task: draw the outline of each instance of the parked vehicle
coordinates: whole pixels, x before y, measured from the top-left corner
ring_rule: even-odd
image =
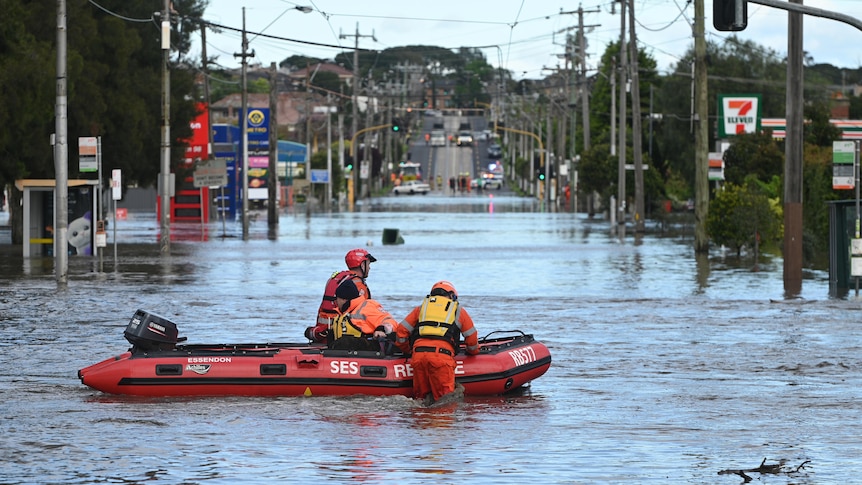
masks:
[[[484,189],[490,190],[493,189],[499,190],[502,189],[503,183],[502,179],[498,178],[485,178],[484,181]]]
[[[393,187],[392,192],[394,195],[405,194],[426,194],[431,191],[429,184],[416,180],[412,180]]]
[[[446,146],[446,136],[444,130],[433,130],[431,133],[429,142],[430,146]]]

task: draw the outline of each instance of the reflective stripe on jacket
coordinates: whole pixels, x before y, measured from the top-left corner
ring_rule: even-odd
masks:
[[[478,336],[472,319],[467,310],[459,304],[456,311],[457,313],[454,325],[463,337],[466,345],[466,352],[471,355],[478,355]],[[415,329],[419,326],[420,321],[420,314],[422,310],[422,305],[414,308],[401,322],[397,330],[397,340],[399,347],[405,347],[410,346],[410,341]],[[435,345],[442,340],[426,338],[423,336],[418,336],[415,340],[414,345]],[[453,351],[458,351],[458,347],[453,347]],[[442,298],[440,297],[426,297],[426,301],[429,298]]]

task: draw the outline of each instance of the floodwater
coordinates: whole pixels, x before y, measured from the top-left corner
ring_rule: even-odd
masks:
[[[69,285],[58,289],[51,258],[21,259],[20,248],[0,246],[0,383],[2,399],[0,483],[353,483],[636,483],[739,484],[743,476],[718,472],[780,464],[779,474],[745,473],[761,484],[858,483],[862,467],[862,338],[858,298],[830,299],[826,273],[806,271],[801,298],[784,299],[781,258],[764,256],[757,265],[716,251],[696,261],[690,229],[618,239],[605,221],[542,210],[529,201],[508,197],[460,199],[431,195],[374,199],[352,214],[282,213],[276,238],[268,237],[264,216],[250,224],[250,240],[242,241],[238,224],[175,225],[170,256],[158,254],[158,224],[150,216],[117,222],[117,264],[113,258],[112,229],[103,259],[70,257]],[[172,319],[191,343],[301,341],[303,329],[312,322],[327,276],[342,267],[346,250],[364,246],[377,258],[368,281],[374,296],[400,320],[440,278],[454,282],[481,335],[496,330],[521,329],[549,345],[554,360],[549,371],[519,395],[468,399],[453,409],[424,409],[404,397],[147,399],[105,395],[81,385],[76,370],[129,348],[121,333],[136,308],[146,309]],[[400,229],[404,245],[381,245],[384,228]]]

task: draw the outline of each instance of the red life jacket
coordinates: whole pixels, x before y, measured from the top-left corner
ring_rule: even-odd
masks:
[[[333,273],[329,280],[327,282],[321,304],[318,313],[318,317],[329,318],[335,318],[339,313],[336,304],[336,298],[335,294],[336,290],[341,283],[353,277],[354,275],[350,270],[341,271]]]

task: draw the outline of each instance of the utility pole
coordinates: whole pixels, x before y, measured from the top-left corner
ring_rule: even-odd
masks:
[[[327,136],[327,141],[326,145],[327,155],[327,174],[328,178],[326,186],[326,192],[325,209],[327,213],[331,210],[332,190],[332,125],[331,121],[332,115],[332,104],[329,93],[327,96],[326,110]]]
[[[170,0],[165,0],[161,26],[161,46],[163,53],[162,76],[163,81],[162,92],[162,116],[160,193],[161,208],[160,219],[160,253],[170,253],[170,147],[170,76],[169,67],[170,45]]]
[[[360,87],[359,76],[359,68],[358,45],[360,37],[370,37],[376,42],[374,35],[360,35],[358,22],[357,21],[355,34],[340,34],[338,38],[343,39],[350,37],[354,37],[355,44],[353,60],[353,75],[352,98],[352,115],[351,136],[355,136],[358,131],[358,95]],[[355,158],[353,161],[353,172],[351,176],[353,183],[355,194],[359,194],[359,165]],[[351,150],[354,154],[358,152],[352,146]],[[350,201],[351,211],[353,208],[353,200]]]
[[[695,0],[694,39],[695,48],[694,79],[695,96],[694,105],[696,125],[695,134],[695,253],[708,253],[709,243],[706,228],[706,221],[709,205],[708,168],[708,120],[706,54],[705,29],[705,17],[704,0]]]
[[[634,0],[628,0],[630,4],[629,22],[630,33],[631,81],[632,111],[633,153],[635,169],[635,209],[634,220],[636,233],[643,233],[645,229],[645,213],[643,163],[642,150],[642,122],[640,104],[640,93],[638,63],[638,53],[635,26]]]
[[[208,160],[215,160],[214,149],[214,137],[209,80],[208,64],[206,36],[207,24],[201,23],[202,62],[204,77],[204,83],[205,101],[207,106],[208,146]],[[222,220],[223,234],[226,233],[226,224],[224,210],[224,185],[219,187],[220,194],[219,201],[217,208],[219,216]]]
[[[803,88],[803,13],[788,11],[788,46],[786,107],[787,117],[785,153],[784,214],[784,287],[786,296],[793,297],[801,293],[802,279],[802,260],[803,210],[802,187],[803,173],[802,169],[803,151]],[[792,4],[803,4],[802,0],[790,0]]]
[[[618,194],[617,206],[618,216],[617,220],[620,238],[624,237],[626,201],[626,167],[627,125],[626,91],[628,84],[628,67],[625,30],[626,28],[626,6],[627,0],[620,0],[620,7],[621,23],[619,49],[621,71],[621,80],[619,88],[619,122],[620,126],[619,133]]]
[[[242,240],[248,240],[249,236],[249,221],[248,210],[249,206],[248,195],[248,106],[247,79],[247,67],[248,63],[247,58],[255,55],[254,51],[247,53],[248,45],[245,20],[245,7],[243,7],[242,50],[240,54],[234,54],[234,57],[241,57],[242,61],[241,87],[242,105],[239,123],[241,128],[242,138],[242,233]]]
[[[278,89],[277,67],[275,62],[271,62],[270,71],[271,86],[269,99],[270,115],[269,145],[268,176],[267,180],[268,196],[267,216],[270,239],[275,239],[274,229],[278,226],[279,218],[277,200],[278,179],[277,175],[278,139],[277,127]]]
[[[546,135],[545,149],[547,152],[547,156],[545,157],[543,170],[545,175],[544,188],[544,199],[546,202],[547,209],[550,210],[551,194],[551,186],[550,167],[553,162],[554,158],[551,153],[553,147],[552,140],[553,133],[552,124],[552,112],[553,106],[552,102],[549,102],[546,117],[546,122],[545,137]]]
[[[610,139],[610,155],[615,157],[617,148],[616,137],[616,127],[617,129],[616,115],[617,111],[616,106],[616,90],[617,68],[615,59],[611,59],[611,68],[609,73],[610,79],[611,106],[610,119],[611,130]]]
[[[67,137],[68,123],[67,114],[68,110],[67,89],[67,25],[66,0],[58,0],[57,19],[57,53],[56,68],[57,72],[55,116],[55,130],[54,153],[55,176],[54,244],[55,266],[55,275],[58,286],[67,284],[68,262],[68,187],[68,148]]]
[[[580,73],[578,76],[578,84],[581,96],[582,120],[584,143],[584,151],[590,150],[591,146],[591,138],[589,108],[589,91],[584,84],[586,81],[586,39],[584,33],[584,28],[592,28],[600,25],[593,25],[585,26],[583,22],[583,13],[600,13],[600,7],[593,10],[585,10],[579,6],[578,12],[579,18],[579,27],[578,32],[580,53]]]

